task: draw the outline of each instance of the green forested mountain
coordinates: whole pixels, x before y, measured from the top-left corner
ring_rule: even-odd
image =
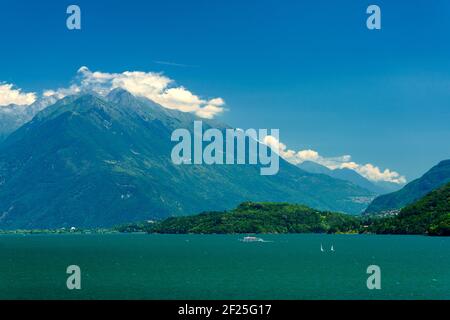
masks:
[[[203,233],[205,234],[212,233],[323,233],[348,232],[358,230],[359,226],[359,219],[352,216],[338,213],[324,212],[312,209],[302,205],[283,203],[262,203],[246,202],[241,204],[236,208],[232,210],[224,212],[206,212],[193,216],[177,217],[173,217],[154,224],[141,225],[141,230],[158,233],[182,233]],[[120,227],[120,231],[134,231],[132,225]]]
[[[374,199],[372,203],[368,207],[365,212],[367,214],[382,213],[387,211],[400,209],[424,196],[430,192],[450,182],[450,159],[442,161],[431,169],[420,178],[409,183],[400,190],[395,192],[380,196]]]
[[[91,94],[67,97],[41,111],[29,122],[11,134],[0,145],[0,228],[9,229],[57,228],[64,227],[106,227],[132,221],[139,221],[191,214],[208,210],[223,210],[232,208],[244,201],[283,201],[303,204],[319,209],[357,214],[364,210],[372,193],[351,183],[326,176],[308,173],[280,159],[280,172],[273,176],[261,176],[258,165],[173,165],[170,156],[174,143],[169,139],[173,130],[179,128],[193,129],[194,115],[164,108],[149,100],[135,97],[123,90],[114,90],[107,98]],[[223,130],[227,126],[203,119],[204,129],[213,126]]]
[[[233,210],[218,212],[204,212],[196,215],[179,217],[171,217],[164,220],[120,225],[116,230],[120,232],[144,232],[151,233],[184,234],[192,233],[203,234],[263,233],[365,233],[388,234],[417,234],[445,236],[450,236],[450,183],[445,186],[429,194],[415,203],[404,208],[397,217],[373,217],[355,216],[338,213],[320,211],[301,205],[284,203],[250,202],[243,203]]]
[[[426,234],[450,236],[450,182],[444,186],[430,193],[421,199],[412,204],[407,206],[401,210],[398,216],[394,217],[377,220],[371,227],[371,231],[377,233],[402,234]]]

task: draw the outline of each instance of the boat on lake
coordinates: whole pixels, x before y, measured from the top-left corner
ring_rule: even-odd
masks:
[[[261,238],[256,237],[252,236],[247,236],[241,239],[240,240],[240,241],[245,242],[263,242],[265,241]]]

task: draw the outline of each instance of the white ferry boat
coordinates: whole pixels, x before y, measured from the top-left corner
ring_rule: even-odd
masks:
[[[256,237],[252,236],[247,236],[241,239],[240,240],[240,241],[247,242],[263,242],[265,241],[261,238]]]

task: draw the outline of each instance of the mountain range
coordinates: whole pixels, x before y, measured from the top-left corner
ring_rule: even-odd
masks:
[[[364,214],[370,214],[385,213],[391,211],[397,211],[406,206],[420,199],[430,192],[450,182],[450,159],[442,161],[427,172],[421,177],[408,183],[401,189],[395,192],[379,196],[373,200],[366,210]]]
[[[232,208],[243,201],[280,201],[303,204],[318,209],[357,214],[362,212],[373,198],[374,193],[353,183],[321,174],[309,173],[281,159],[279,174],[272,176],[261,176],[257,165],[176,165],[172,163],[170,156],[173,145],[170,138],[172,130],[184,127],[192,132],[194,120],[202,120],[204,129],[212,127],[222,130],[229,127],[211,120],[201,119],[192,114],[165,108],[145,98],[136,97],[121,89],[115,89],[106,98],[90,92],[64,98],[38,112],[31,120],[9,135],[0,145],[0,228],[9,229],[54,228],[75,226],[80,227],[105,227],[128,222],[191,214],[208,210],[223,210]]]

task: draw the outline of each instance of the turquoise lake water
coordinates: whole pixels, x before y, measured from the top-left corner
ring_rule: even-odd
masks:
[[[25,236],[7,235],[0,236],[0,299],[450,299],[450,238],[439,238],[419,236],[329,235],[265,235],[260,237],[270,242],[246,243],[239,241],[239,235],[170,235],[113,234],[109,235],[29,235]],[[78,265],[81,269],[81,290],[68,290],[66,286],[66,268],[70,265]],[[381,290],[368,290],[366,284],[367,277],[366,270],[369,265],[378,265],[381,269]],[[329,250],[331,244],[335,249],[334,253]],[[320,252],[321,243],[326,251]]]

